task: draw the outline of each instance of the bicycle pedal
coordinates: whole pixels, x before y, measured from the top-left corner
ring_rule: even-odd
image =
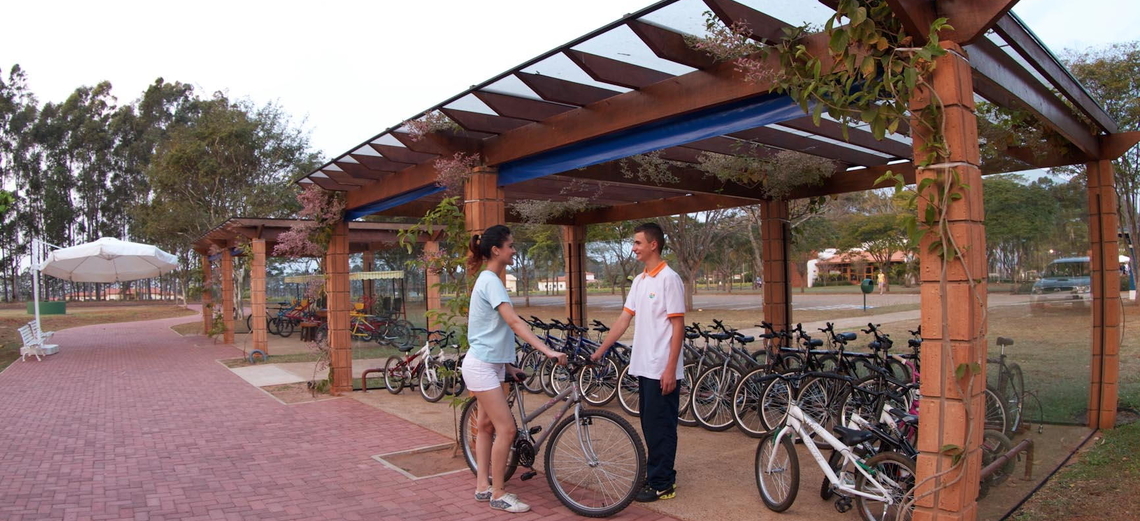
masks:
[[[539,426],[531,427],[528,432],[532,436],[537,434],[542,431],[542,427],[540,424]]]
[[[849,511],[852,507],[852,501],[850,497],[845,496],[841,496],[836,499],[834,506],[839,513],[845,513]]]
[[[521,475],[520,478],[521,481],[527,481],[536,476],[537,472],[533,470],[531,470]]]

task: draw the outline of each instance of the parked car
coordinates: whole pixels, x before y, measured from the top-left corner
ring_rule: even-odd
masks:
[[[1051,262],[1044,271],[1041,278],[1034,283],[1031,292],[1031,310],[1041,310],[1051,307],[1063,307],[1084,308],[1091,300],[1091,266],[1089,257],[1071,257],[1058,259]]]

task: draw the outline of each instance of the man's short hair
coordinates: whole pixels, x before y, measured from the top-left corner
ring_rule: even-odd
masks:
[[[644,234],[647,241],[658,243],[658,253],[662,253],[666,247],[665,236],[661,227],[656,222],[647,222],[639,225],[634,229],[635,234],[640,232]]]

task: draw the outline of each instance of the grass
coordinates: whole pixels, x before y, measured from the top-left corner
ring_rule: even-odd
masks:
[[[1032,521],[1062,519],[1137,519],[1140,515],[1140,496],[1135,495],[1135,483],[1140,477],[1140,422],[1103,432],[1103,436],[1078,454],[1076,462],[1060,470],[1058,474],[1024,504],[1011,518],[1016,521]]]
[[[193,311],[169,303],[135,302],[68,302],[66,315],[41,315],[41,323],[44,331],[56,331],[89,325],[161,319],[193,314]],[[0,371],[19,358],[19,349],[23,344],[17,329],[34,319],[34,315],[27,314],[24,302],[0,307]]]

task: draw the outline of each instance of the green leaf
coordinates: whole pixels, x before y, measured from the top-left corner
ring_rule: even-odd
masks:
[[[903,72],[904,82],[908,90],[913,90],[917,83],[917,70],[913,67],[907,67]]]
[[[867,11],[865,7],[858,7],[854,12],[851,18],[850,25],[854,26],[862,24],[867,18]]]
[[[829,43],[830,50],[835,54],[839,54],[847,49],[849,40],[848,31],[841,29],[832,33]]]
[[[868,55],[863,60],[861,68],[861,72],[865,78],[870,79],[875,77],[877,68],[876,67],[876,61],[872,56]]]
[[[824,108],[824,103],[817,103],[813,108],[812,114],[812,118],[814,125],[819,126],[821,122],[821,119]]]
[[[964,363],[958,365],[955,369],[955,375],[956,379],[962,379],[968,376],[970,369],[970,364]]]

